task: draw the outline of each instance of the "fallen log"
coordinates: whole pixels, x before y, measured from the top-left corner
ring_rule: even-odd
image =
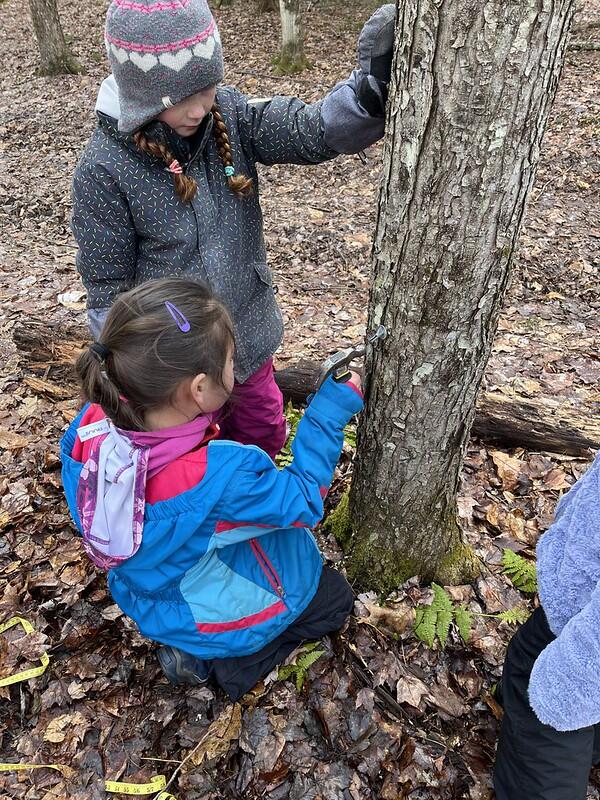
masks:
[[[565,406],[564,402],[549,398],[535,399],[495,392],[480,392],[472,432],[473,436],[483,441],[505,446],[552,452],[573,456],[588,457],[591,450],[600,449],[600,420]],[[30,319],[25,322],[16,323],[13,329],[13,338],[18,349],[32,370],[52,370],[55,384],[58,377],[66,383],[71,383],[74,377],[72,365],[77,353],[89,340],[87,329],[76,325],[68,326]],[[321,364],[310,361],[304,361],[276,372],[276,380],[286,400],[298,405],[304,404],[308,395],[314,391]]]
[[[585,416],[561,402],[550,398],[534,399],[494,392],[480,392],[472,433],[475,438],[507,446],[585,457],[590,455],[590,450],[600,449],[600,420]],[[276,372],[276,380],[285,398],[295,404],[302,404],[315,387],[320,367],[318,363],[306,361]]]

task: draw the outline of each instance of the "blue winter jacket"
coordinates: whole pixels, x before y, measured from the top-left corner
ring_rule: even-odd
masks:
[[[560,731],[576,730],[600,722],[600,454],[586,473],[559,502],[553,524],[539,541],[537,549],[539,589],[540,598],[551,629],[557,638],[544,649],[535,662],[529,683],[529,696],[532,707],[541,721]]]
[[[323,515],[323,502],[341,451],[344,425],[362,408],[362,398],[350,384],[336,384],[330,377],[315,396],[301,420],[292,449],[293,463],[281,471],[261,449],[228,441],[210,441],[205,475],[197,486],[170,499],[146,506],[142,543],[137,553],[107,575],[110,591],[117,605],[137,623],[142,634],[153,640],[177,647],[204,659],[240,656],[256,652],[286,629],[306,609],[317,589],[322,567],[321,556],[311,530]],[[82,464],[71,458],[80,416],[69,427],[61,442],[62,477],[69,508],[77,527],[81,530],[76,504],[76,492]]]

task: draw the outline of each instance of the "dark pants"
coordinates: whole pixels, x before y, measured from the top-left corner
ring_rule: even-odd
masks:
[[[316,594],[306,609],[285,631],[259,651],[251,655],[206,661],[201,662],[203,673],[208,666],[208,674],[229,696],[233,701],[237,700],[250,690],[276,666],[284,661],[291,652],[303,641],[318,639],[340,629],[351,612],[354,604],[354,596],[351,588],[341,573],[329,567],[324,567]]]
[[[508,648],[499,696],[504,709],[495,765],[494,784],[497,800],[586,800],[588,777],[592,764],[600,760],[600,724],[569,732],[560,732],[540,722],[531,708],[528,699],[528,687],[531,670],[538,655],[555,637],[548,625],[544,611],[539,607],[512,639]]]

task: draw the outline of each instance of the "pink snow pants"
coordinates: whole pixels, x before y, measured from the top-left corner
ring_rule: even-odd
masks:
[[[273,359],[269,358],[267,362],[261,367],[242,384],[235,383],[231,402],[226,405],[224,418],[220,422],[221,438],[235,441],[244,444],[253,444],[259,446],[273,459],[279,452],[286,441],[286,420],[283,413],[283,397],[274,379]]]

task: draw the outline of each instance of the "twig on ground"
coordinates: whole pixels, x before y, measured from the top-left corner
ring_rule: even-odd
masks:
[[[175,779],[183,767],[187,762],[197,751],[205,741],[210,731],[210,725],[197,744],[185,757],[176,768],[164,788],[154,796],[153,800],[157,800],[163,794],[171,787]]]
[[[568,45],[567,49],[571,51],[596,51],[600,50],[600,42],[571,41]]]

